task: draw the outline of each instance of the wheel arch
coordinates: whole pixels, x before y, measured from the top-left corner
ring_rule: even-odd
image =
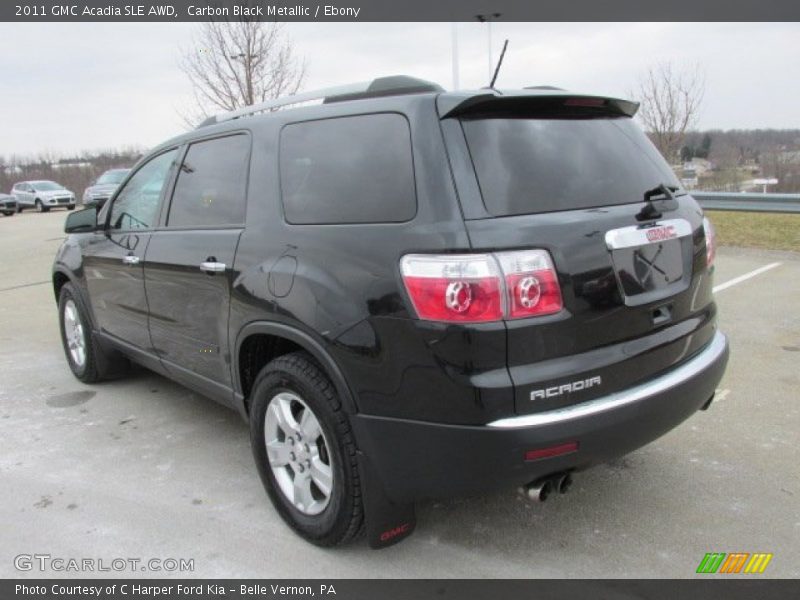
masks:
[[[88,292],[82,284],[77,274],[73,272],[68,268],[59,263],[54,269],[52,275],[52,282],[56,305],[58,305],[60,297],[61,290],[67,283],[71,283],[74,291],[82,305],[89,319],[91,328],[96,329],[96,320],[88,296]]]
[[[61,290],[66,283],[70,283],[72,281],[68,274],[61,270],[57,270],[53,272],[52,278],[53,288],[56,302],[58,304]]]
[[[341,400],[346,413],[351,414],[358,412],[355,397],[341,369],[322,343],[311,335],[292,325],[269,321],[250,322],[240,330],[236,338],[234,368],[234,382],[245,416],[249,410],[249,391],[247,378],[243,372],[242,352],[248,342],[260,336],[266,336],[286,345],[276,354],[264,357],[259,366],[258,370],[273,358],[292,351],[302,350],[310,354],[332,381]]]

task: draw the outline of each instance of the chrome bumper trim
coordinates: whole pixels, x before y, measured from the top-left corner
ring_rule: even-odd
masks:
[[[727,345],[726,336],[718,331],[710,343],[693,358],[676,368],[656,378],[622,391],[582,403],[550,411],[502,419],[491,422],[486,426],[500,429],[519,428],[554,424],[587,417],[633,404],[664,392],[685,382],[708,368],[725,352]]]

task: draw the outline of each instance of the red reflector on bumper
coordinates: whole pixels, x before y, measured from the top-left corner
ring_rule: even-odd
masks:
[[[525,461],[530,461],[553,457],[575,452],[577,451],[579,446],[578,442],[570,442],[564,444],[538,449],[530,450],[525,453]]]

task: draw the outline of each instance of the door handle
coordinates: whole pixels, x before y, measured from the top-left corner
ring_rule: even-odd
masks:
[[[135,265],[139,264],[140,260],[139,256],[133,255],[127,255],[122,258],[122,262],[127,265]]]
[[[225,263],[215,262],[211,261],[207,261],[201,263],[199,267],[201,271],[208,273],[216,273],[223,272],[227,269]]]

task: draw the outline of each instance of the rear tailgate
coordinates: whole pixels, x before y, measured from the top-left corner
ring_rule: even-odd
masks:
[[[551,252],[563,296],[564,309],[555,315],[506,321],[508,365],[515,387],[515,412],[522,414],[554,409],[618,391],[666,370],[693,355],[712,339],[716,323],[701,207],[682,190],[668,166],[628,116],[601,100],[577,101],[549,95],[545,104],[503,97],[497,106],[484,99],[479,111],[452,109],[445,131],[454,161],[461,155],[468,156],[471,169],[454,168],[461,191],[475,185],[483,207],[465,207],[466,225],[474,251],[489,251],[540,248]],[[646,203],[645,193],[661,186],[666,191]],[[453,122],[457,120],[462,137],[454,136]],[[567,108],[560,114],[559,101]],[[673,200],[669,189],[677,190]]]
[[[705,245],[699,211],[689,195],[679,199],[679,208],[669,214],[669,219],[680,218],[690,224],[692,234],[671,241],[678,245],[684,268],[679,278],[653,291],[627,295],[624,290],[626,276],[636,284],[647,279],[642,268],[629,272],[615,259],[605,240],[605,233],[633,223],[640,206],[614,206],[601,212],[586,211],[468,221],[467,228],[475,250],[503,248],[544,248],[552,254],[562,291],[564,310],[552,316],[507,321],[508,366],[515,386],[515,409],[520,414],[551,409],[609,394],[651,377],[688,358],[711,340],[714,330],[715,306],[712,301],[711,279],[706,268]],[[657,243],[634,249],[651,256],[666,244]],[[658,268],[663,258],[658,257],[653,262]]]

